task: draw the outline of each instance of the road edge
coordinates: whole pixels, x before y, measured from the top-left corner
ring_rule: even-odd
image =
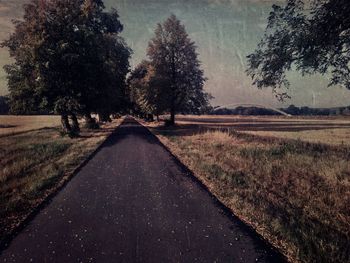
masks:
[[[292,259],[287,256],[283,253],[281,249],[272,244],[269,240],[262,235],[247,221],[241,218],[231,209],[222,202],[219,197],[212,193],[207,185],[197,176],[195,172],[182,162],[178,156],[166,145],[163,142],[154,132],[145,125],[142,120],[134,118],[136,121],[145,128],[156,138],[158,142],[170,155],[173,160],[184,170],[186,175],[194,182],[200,186],[211,198],[224,212],[228,216],[232,219],[236,220],[239,224],[249,232],[255,234],[258,238],[260,242],[261,242],[279,256],[286,262],[293,262]]]

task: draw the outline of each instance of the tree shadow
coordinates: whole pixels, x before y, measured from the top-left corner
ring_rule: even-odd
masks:
[[[131,118],[126,118],[117,129],[116,128],[104,143],[103,142],[103,147],[110,147],[116,144],[122,140],[130,136],[134,136],[134,138],[139,138],[146,141],[151,144],[159,144],[158,140],[150,131],[135,120]]]
[[[90,129],[82,129],[81,133],[76,137],[79,138],[87,139],[95,137],[99,137],[103,135],[107,135],[114,132],[116,128],[117,127],[111,127],[109,128]]]

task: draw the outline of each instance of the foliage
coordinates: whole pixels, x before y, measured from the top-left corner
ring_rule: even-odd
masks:
[[[319,116],[342,115],[350,115],[350,106],[346,107],[324,108],[311,108],[306,106],[298,107],[294,105],[291,105],[286,108],[280,108],[280,110],[284,112],[293,116],[306,116],[310,115]],[[254,115],[258,116],[269,115],[281,115],[278,112],[268,109],[256,107],[245,107],[242,106],[231,109],[232,108],[224,108],[214,109],[208,113],[211,115]]]
[[[289,83],[286,77],[286,72],[294,69],[304,74],[309,74],[320,73],[330,77],[329,86],[341,85],[350,90],[350,40],[350,23],[348,17],[350,10],[350,2],[346,0],[314,0],[310,1],[298,0],[287,0],[285,6],[274,5],[268,19],[268,24],[263,38],[254,53],[248,56],[248,65],[247,74],[252,77],[254,83],[259,88],[272,87],[274,92],[279,99],[283,99],[289,97],[288,93],[282,88],[289,88]]]
[[[136,113],[143,115],[151,114],[158,115],[163,113],[166,107],[164,99],[166,97],[165,90],[162,86],[167,84],[163,83],[161,76],[157,75],[154,66],[148,61],[142,61],[133,71],[128,79],[129,93],[130,102],[132,103],[135,114]]]
[[[215,109],[210,112],[210,114],[215,115],[262,115],[279,115],[281,114],[272,110],[263,108],[255,107],[245,107],[241,106],[233,109],[225,108]]]
[[[8,114],[9,112],[9,105],[8,98],[4,96],[0,96],[0,114]]]
[[[119,35],[123,28],[120,22],[117,11],[105,12],[103,3],[99,0],[79,0],[75,1],[63,0],[44,1],[34,0],[24,6],[25,10],[23,21],[15,21],[15,32],[2,45],[9,48],[11,57],[16,61],[12,64],[4,67],[8,75],[11,105],[13,111],[19,113],[43,109],[61,114],[65,128],[70,129],[67,119],[67,115],[83,115],[88,115],[92,112],[108,114],[118,110],[119,105],[125,92],[125,78],[129,68],[128,60],[131,52]]]
[[[154,38],[150,41],[147,53],[156,76],[156,82],[161,83],[160,87],[161,91],[158,93],[161,95],[162,107],[166,111],[171,113],[171,122],[174,123],[176,113],[198,113],[204,108],[208,106],[210,95],[204,92],[203,87],[205,82],[204,73],[200,67],[201,63],[199,62],[195,44],[189,37],[184,27],[174,14],[162,24],[158,24]]]

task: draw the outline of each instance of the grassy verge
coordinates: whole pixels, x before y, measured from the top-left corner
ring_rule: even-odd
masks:
[[[97,130],[83,130],[79,138],[72,139],[60,136],[59,128],[50,128],[27,132],[27,133],[0,138],[0,243],[4,241],[7,236],[49,195],[61,186],[72,174],[77,167],[99,146],[122,120],[118,120],[106,125]]]
[[[170,130],[153,127],[153,131],[172,152],[180,158],[219,199],[244,221],[251,225],[263,236],[282,251],[291,261],[314,262],[350,262],[350,152],[350,146],[330,146],[297,141],[272,138],[266,138],[245,134],[227,131],[204,131],[180,133],[176,130]]]

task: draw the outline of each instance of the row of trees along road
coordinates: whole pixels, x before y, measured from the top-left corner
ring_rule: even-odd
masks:
[[[4,66],[8,76],[8,84],[10,95],[11,112],[17,114],[25,114],[37,112],[50,112],[60,114],[64,133],[79,132],[78,117],[84,117],[89,127],[95,125],[91,113],[97,113],[101,121],[108,121],[110,114],[128,110],[144,115],[170,113],[172,125],[175,123],[175,113],[198,113],[209,105],[209,95],[202,90],[205,80],[197,56],[195,44],[189,38],[184,27],[175,16],[171,16],[163,25],[159,24],[154,37],[150,42],[148,51],[149,61],[143,62],[131,73],[127,83],[126,77],[129,72],[129,60],[132,51],[128,48],[120,34],[123,28],[116,10],[105,12],[102,0],[31,0],[29,4],[24,5],[24,18],[15,22],[15,32],[1,45],[8,48],[15,63]]]
[[[170,113],[170,120],[169,124],[175,124],[175,114],[180,113],[200,113],[207,110],[209,106],[210,95],[204,91],[203,87],[206,79],[205,78],[199,62],[195,44],[189,37],[184,27],[175,15],[171,15],[163,24],[158,24],[154,36],[149,43],[147,53],[149,60],[145,60],[140,63],[130,75],[128,79],[128,93],[135,112],[143,115],[145,114],[158,115],[164,113]]]
[[[10,93],[11,112],[19,114],[36,112],[43,110],[60,114],[63,128],[65,132],[79,131],[77,116],[84,116],[88,123],[92,124],[93,120],[91,113],[98,113],[101,119],[107,121],[111,113],[119,111],[126,105],[125,94],[125,79],[129,69],[129,59],[131,51],[119,35],[123,29],[116,9],[105,13],[103,1],[99,0],[33,0],[28,4],[24,5],[24,15],[23,20],[15,21],[15,32],[1,45],[8,48],[15,63],[5,66],[8,77],[8,85]]]

